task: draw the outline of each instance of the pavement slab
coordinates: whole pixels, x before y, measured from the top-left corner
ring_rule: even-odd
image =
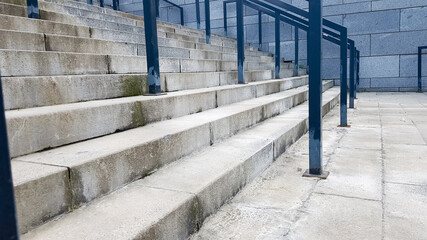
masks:
[[[339,107],[335,108],[323,118],[323,167],[331,173],[326,180],[300,177],[308,165],[308,134],[303,136],[289,148],[267,169],[250,184],[244,188],[215,214],[205,220],[199,232],[195,233],[190,239],[318,239],[336,240],[349,239],[427,239],[427,178],[425,173],[427,169],[427,95],[414,93],[359,93],[355,104],[356,108],[348,110],[348,116],[351,127],[345,128],[337,127],[339,120]]]

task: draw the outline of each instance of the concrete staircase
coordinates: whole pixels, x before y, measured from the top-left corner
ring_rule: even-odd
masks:
[[[197,230],[205,219],[261,172],[281,153],[307,130],[307,77],[303,68],[298,76],[293,77],[293,64],[282,62],[281,79],[273,79],[274,61],[273,56],[246,46],[246,84],[237,85],[236,40],[213,34],[211,45],[204,44],[204,32],[173,24],[158,22],[160,61],[162,88],[168,94],[161,96],[142,96],[148,90],[147,84],[143,18],[74,1],[59,0],[39,1],[41,20],[26,19],[25,0],[0,0],[0,66],[5,101],[7,123],[20,231],[23,239],[184,239]],[[323,83],[325,93],[323,103],[325,113],[337,103],[338,91],[329,80]]]

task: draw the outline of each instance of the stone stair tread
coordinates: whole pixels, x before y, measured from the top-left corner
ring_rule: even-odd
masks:
[[[108,99],[141,95],[148,92],[146,88],[147,74],[97,74],[95,75],[75,75],[45,76],[9,77],[3,77],[2,79],[5,110],[11,110],[55,105],[95,100]],[[164,73],[161,75],[162,91],[169,92],[237,84],[237,71],[219,72],[183,73]],[[246,82],[256,82],[270,80],[272,76],[271,70],[257,70],[253,71],[245,71],[245,76]]]
[[[216,211],[219,207],[259,174],[274,160],[274,149],[278,142],[290,144],[302,135],[307,129],[306,123],[308,115],[306,104],[302,104],[249,130],[175,162],[140,180],[95,201],[82,208],[53,220],[22,236],[22,239],[105,239],[115,239],[119,238],[128,239],[138,238],[143,239],[185,239],[199,228],[205,218]],[[323,100],[323,106],[331,105],[337,101],[339,91],[336,87],[325,92]],[[263,132],[257,129],[263,126]],[[292,133],[293,129],[299,133]]]
[[[103,54],[135,55],[145,56],[145,50],[140,54],[138,48],[145,47],[145,40],[142,42],[126,41],[120,40],[114,41],[91,37],[85,37],[53,34],[47,33],[36,33],[12,30],[0,30],[1,41],[0,45],[0,49],[26,50],[31,51],[49,51],[79,53],[101,53],[105,51]],[[186,42],[189,43],[187,47],[184,45],[186,41],[175,40],[178,42],[184,42],[182,46],[172,46],[164,43],[175,41],[172,39],[167,39],[160,39],[159,46],[159,50],[164,52],[170,49],[183,50],[187,50],[187,58],[192,57],[192,52],[196,53],[198,52],[207,54],[211,53],[215,53],[233,55],[238,55],[234,52],[228,52],[224,49],[220,48],[222,50],[197,49],[194,42]],[[273,61],[272,57],[259,55],[255,52],[247,50],[246,55],[253,57],[263,57]],[[118,48],[117,50],[113,48]]]
[[[266,95],[294,87],[300,86],[307,83],[307,77],[296,77],[287,79],[258,82],[242,85],[230,85],[201,89],[196,89],[174,92],[161,96],[139,96],[74,103],[41,107],[6,111],[6,115],[10,145],[10,153],[12,157],[42,150],[49,147],[55,147],[116,132],[116,131],[128,129],[171,118],[175,118],[198,112],[206,111],[219,106],[227,105]],[[269,90],[268,84],[275,84],[273,90]],[[79,131],[75,130],[74,125],[79,126]],[[281,92],[285,95],[291,93]],[[260,92],[256,93],[259,86]],[[192,101],[198,102],[191,105]]]
[[[193,29],[186,27],[178,25],[174,25],[166,22],[159,21],[159,31],[162,31],[162,25],[166,25],[170,28],[177,29],[182,32],[182,31],[198,33],[196,34],[203,39],[200,40],[204,40],[204,34],[202,30]],[[212,39],[216,39],[216,38],[228,41],[231,43],[235,44],[236,40],[234,38],[226,37],[220,35],[214,34],[212,34]],[[129,26],[141,28],[142,26],[140,23],[138,27],[136,23],[135,24],[127,25]],[[0,2],[0,4],[5,4],[12,5],[18,7],[20,7],[24,9],[24,6],[16,5],[5,3]],[[173,32],[169,32],[169,34],[179,34],[174,30]],[[74,24],[72,25],[81,26],[85,26],[87,25],[78,24]],[[67,14],[65,13],[61,13],[61,15],[67,16]],[[53,4],[55,3],[42,2],[42,3]],[[211,44],[216,44],[221,42],[214,42]],[[119,17],[121,16],[111,15],[110,16]],[[94,19],[100,21],[104,21],[106,20]],[[77,17],[81,17],[83,16],[74,15]],[[58,21],[54,21],[52,22],[59,23]],[[69,23],[69,20],[64,22]],[[116,24],[117,23],[111,22],[112,24]],[[17,16],[20,17],[26,17],[24,16]],[[201,43],[204,41],[198,41]],[[179,26],[179,28],[175,27]],[[182,36],[186,36],[188,35],[184,35]],[[132,33],[134,33],[133,30]],[[54,13],[57,14],[59,13]],[[14,15],[9,15],[12,16]]]
[[[146,56],[136,56],[112,54],[78,53],[46,51],[8,50],[0,50],[0,66],[2,75],[6,77],[13,76],[42,76],[65,75],[99,74],[114,73],[142,73],[146,72]],[[198,72],[221,71],[228,71],[237,70],[237,61],[181,58],[171,57],[159,57],[160,72]],[[248,61],[244,62],[247,70],[274,70],[274,62]],[[288,68],[289,64],[281,63],[284,68]],[[27,59],[24,62],[19,59]]]
[[[60,167],[55,174],[30,181],[18,180],[14,182],[24,182],[20,185],[15,185],[15,191],[17,195],[18,216],[22,216],[20,220],[21,231],[25,232],[54,216],[68,211],[119,188],[148,174],[152,171],[191,153],[200,149],[216,143],[260,122],[283,112],[303,102],[307,97],[307,87],[302,87],[275,94],[236,103],[210,110],[173,119],[154,123],[141,127],[44,151],[14,158],[12,162],[18,161]],[[324,83],[325,89],[332,86],[331,81]],[[21,170],[17,168],[12,168],[13,172]],[[68,171],[62,171],[63,167]]]

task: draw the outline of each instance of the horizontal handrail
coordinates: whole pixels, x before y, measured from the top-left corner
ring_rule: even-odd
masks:
[[[281,14],[280,19],[282,21],[307,32],[308,30],[308,21],[295,15],[290,14],[282,10],[281,10],[257,0],[244,0],[244,5],[245,5],[272,17],[276,17],[276,10]],[[332,31],[326,28],[323,28],[323,38],[335,44],[339,45],[341,44],[340,39],[340,34]],[[223,2],[224,12],[224,30],[227,34],[227,14],[226,5],[230,3],[235,3],[237,0],[228,0]],[[343,30],[343,27],[339,25],[328,20],[324,19],[323,23],[328,27],[340,32]],[[350,47],[350,44],[347,45]]]
[[[184,16],[183,7],[180,6],[168,0],[161,0],[173,6],[174,7],[178,8],[180,12],[180,21],[181,25],[184,25]],[[158,7],[159,7],[158,3],[157,6]],[[158,10],[157,11],[158,13]]]
[[[350,97],[350,107],[353,108],[354,106],[355,93],[357,81],[356,80],[358,68],[356,68],[356,49],[354,41],[348,38],[347,31],[345,27],[322,18],[320,18],[322,38],[340,46],[340,66],[341,64],[340,79],[341,90],[340,103],[341,121],[340,126],[347,126],[347,57],[348,59],[347,50],[350,49],[350,88],[351,92]],[[303,10],[278,0],[266,0],[262,1],[258,0],[240,0],[240,4],[247,6],[266,14],[276,19],[276,32],[280,32],[280,28],[278,25],[278,20],[285,22],[308,33],[309,27],[309,12]],[[279,41],[276,33],[276,74],[278,73],[277,69],[280,69],[277,55],[280,55],[280,38]],[[227,0],[223,6],[234,1],[231,0]],[[225,13],[224,26],[226,32],[226,15]],[[243,78],[243,73],[239,73],[239,80]],[[239,9],[239,0],[235,9]],[[238,22],[237,28],[241,27]],[[240,58],[244,59],[243,53]],[[241,60],[238,61],[240,65]],[[224,9],[226,12],[226,7]]]

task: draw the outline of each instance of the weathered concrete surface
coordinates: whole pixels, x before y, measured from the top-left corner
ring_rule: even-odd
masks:
[[[281,135],[297,134],[295,140],[307,130],[297,126],[307,121],[307,104],[302,104],[278,117],[286,118],[287,116],[295,120],[279,125],[274,121],[267,120],[264,124],[270,126],[268,131],[259,136],[252,134],[239,134],[227,140],[202,150],[162,168],[143,179],[137,181],[80,209],[49,222],[39,228],[24,235],[22,239],[73,239],[77,238],[94,239],[185,239],[200,226],[201,221],[209,215],[213,213],[226,201],[263,171],[273,161],[274,143],[275,139]],[[324,96],[323,105],[336,104],[339,96],[339,88],[334,88],[327,91]],[[251,132],[260,126],[256,126],[247,132]],[[300,114],[304,109],[306,114]],[[295,134],[294,128],[299,129]]]
[[[66,167],[69,172],[69,178],[71,189],[63,194],[72,195],[72,207],[76,208],[97,198],[118,189],[129,183],[147,175],[152,171],[217,142],[230,137],[269,118],[276,116],[305,100],[307,96],[307,87],[282,92],[282,96],[265,96],[263,100],[258,98],[196,114],[188,115],[183,117],[155,123],[139,128],[54,149],[17,158],[11,161],[19,161]],[[325,104],[334,104],[337,96],[337,88],[332,88],[328,93]],[[286,134],[288,139],[296,139],[298,135],[302,135],[305,128],[297,126],[299,132]],[[54,187],[40,189],[33,187],[36,192],[57,192]],[[54,185],[57,180],[50,176],[46,176],[43,180]],[[29,206],[24,206],[20,209],[24,212],[29,208],[33,208],[40,203],[36,203]],[[55,208],[50,210],[58,214],[64,213],[64,209]],[[12,168],[12,172],[21,172],[20,167]],[[269,110],[262,111],[263,108],[267,110],[269,105],[277,106]],[[293,126],[298,120],[290,121],[289,126]],[[62,202],[62,198],[50,199],[51,200]],[[287,140],[288,145],[294,141]],[[331,86],[325,85],[325,90]],[[49,193],[43,196],[49,198]],[[44,218],[41,213],[39,219]]]
[[[339,116],[339,108],[335,109],[324,118],[324,168],[331,173],[326,180],[302,178],[302,173],[308,166],[308,139],[307,134],[293,145],[269,168],[215,214],[207,219],[199,232],[193,235],[191,239],[325,239],[427,239],[427,174],[427,146],[425,137],[427,101],[427,94],[359,93],[355,110],[349,109],[350,128],[338,128]]]
[[[234,85],[205,89],[199,89],[176,92],[158,97],[137,96],[133,97],[84,102],[79,103],[50,106],[39,109],[35,108],[7,111],[6,116],[7,120],[11,155],[13,157],[41,150],[46,148],[59,146],[113,133],[119,130],[134,128],[158,121],[174,118],[208,110],[221,106],[258,97],[256,93],[257,85],[264,85],[262,82],[243,85]],[[288,84],[288,88],[277,86],[277,79],[269,82],[277,87],[275,91],[264,93],[268,94],[276,93],[293,87],[302,87],[298,90],[290,90],[289,94],[293,94],[305,92],[307,88],[303,87],[307,82],[307,77],[283,79],[282,82],[291,81],[295,84]],[[265,100],[273,105],[275,101],[280,101],[281,97]],[[245,88],[249,95],[235,95],[242,92]]]
[[[96,75],[41,76],[25,77],[3,77],[2,80],[5,109],[8,110],[64,104],[85,101],[116,98],[142,95],[148,91],[147,79],[146,74],[100,74]],[[164,73],[160,76],[162,91],[171,92],[181,90],[215,87],[222,85],[226,85],[237,84],[237,72],[212,72],[190,73]],[[245,76],[246,82],[252,82],[266,80],[270,80],[272,74],[271,70],[262,70],[260,71],[246,71]],[[277,88],[274,84],[272,86],[266,82],[257,88],[257,96],[267,95],[263,92],[277,92]]]

